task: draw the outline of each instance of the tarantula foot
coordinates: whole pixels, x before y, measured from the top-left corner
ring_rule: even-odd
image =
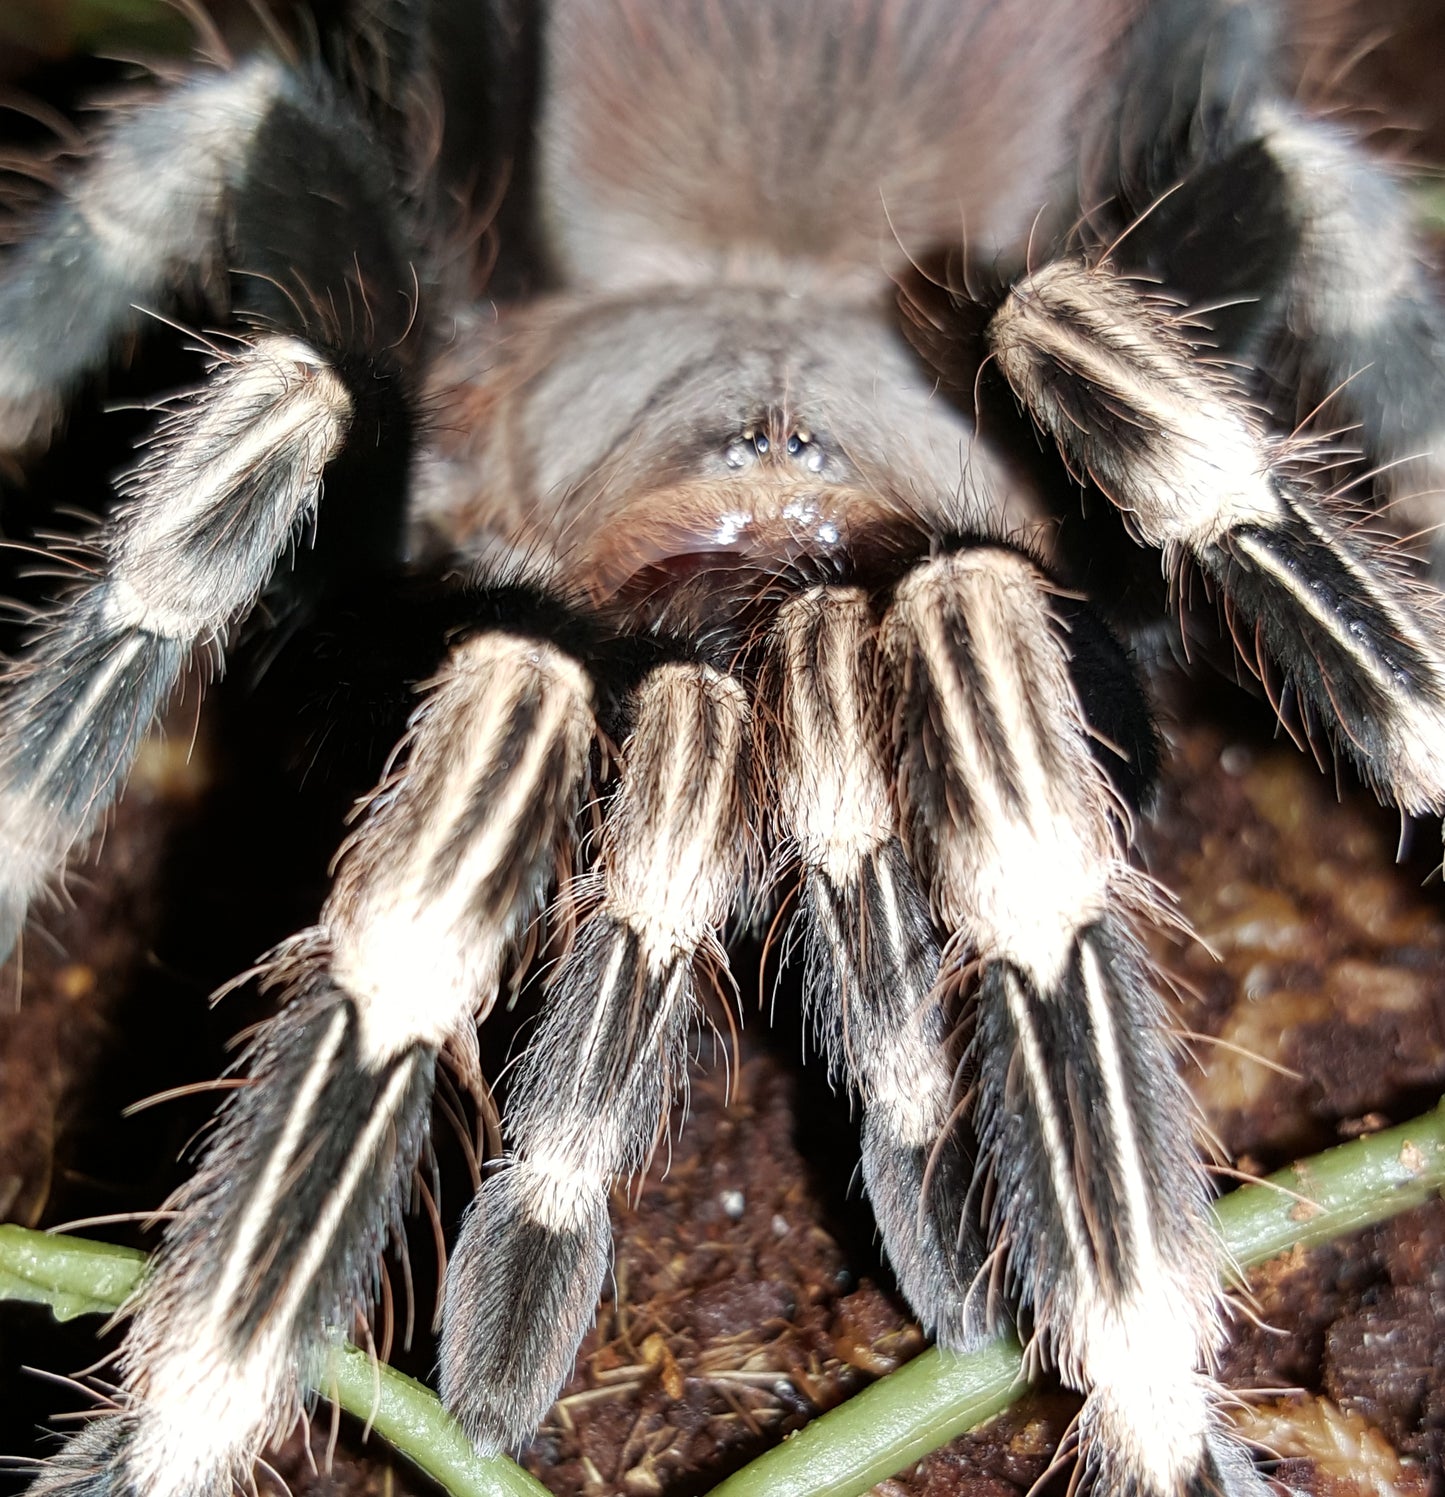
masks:
[[[961,1353],[978,1349],[995,1329],[995,1310],[981,1266],[983,1256],[976,1227],[965,1207],[976,1163],[954,1131],[947,1132],[930,1147],[903,1142],[871,1111],[863,1123],[862,1166],[864,1184],[900,1287],[925,1328],[942,1348]]]
[[[1211,1430],[1200,1443],[1181,1449],[1172,1448],[1168,1432],[1175,1419],[1175,1411],[1162,1401],[1155,1405],[1151,1440],[1146,1446],[1140,1439],[1139,1409],[1150,1402],[1147,1389],[1131,1391],[1129,1408],[1122,1405],[1113,1391],[1098,1390],[1087,1399],[1080,1421],[1082,1489],[1106,1497],[1277,1497],[1278,1487],[1260,1474],[1246,1449],[1221,1429]],[[1212,1393],[1202,1379],[1196,1388],[1202,1402],[1209,1402]]]
[[[128,1439],[124,1415],[106,1415],[95,1419],[44,1463],[29,1490],[33,1497],[140,1497],[137,1489],[124,1473],[122,1463]]]
[[[442,1399],[481,1451],[492,1453],[517,1447],[535,1432],[572,1369],[577,1347],[593,1317],[597,1296],[609,1261],[611,1237],[605,1190],[595,1182],[557,1178],[538,1166],[518,1162],[505,1167],[487,1183],[466,1219],[449,1271],[441,1354]]]

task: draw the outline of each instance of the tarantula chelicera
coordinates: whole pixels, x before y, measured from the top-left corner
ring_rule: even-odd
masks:
[[[1142,940],[1162,901],[1128,859],[1133,814],[1153,773],[1154,733],[1128,657],[1109,631],[1115,530],[1211,590],[1241,650],[1285,675],[1304,713],[1407,811],[1445,805],[1445,647],[1431,592],[1328,494],[1279,412],[1333,390],[1396,511],[1425,524],[1443,335],[1397,190],[1340,129],[1310,118],[1283,96],[1270,6],[1187,0],[552,0],[538,15],[412,0],[361,0],[330,67],[267,55],[192,78],[120,119],[0,272],[0,445],[17,454],[47,442],[73,389],[110,358],[144,309],[203,294],[237,332],[202,387],[164,414],[81,583],[57,602],[0,696],[0,948],[119,792],[142,738],[195,658],[217,652],[313,530],[338,577],[428,577],[442,660],[345,845],[318,921],[265,959],[286,1003],[255,1042],[133,1313],[119,1407],[69,1442],[33,1490],[138,1496],[227,1493],[296,1405],[299,1378],[361,1302],[423,1144],[438,1053],[468,1047],[541,914],[562,906],[568,931],[510,1090],[505,1155],[465,1217],[447,1275],[440,1373],[445,1400],[484,1450],[527,1439],[567,1375],[609,1264],[608,1188],[646,1164],[685,1069],[701,978],[726,966],[718,933],[792,879],[812,1009],[831,1063],[863,1100],[863,1178],[901,1288],[942,1345],[965,1349],[1015,1311],[1085,1400],[1081,1468],[1102,1492],[1171,1497],[1268,1489],[1220,1416],[1209,1367],[1221,1341],[1219,1259],[1156,974]],[[455,205],[481,154],[512,155],[552,290],[493,306],[474,299]],[[1069,531],[1083,485],[1095,517]]]

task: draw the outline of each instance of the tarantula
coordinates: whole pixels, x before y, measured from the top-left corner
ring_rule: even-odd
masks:
[[[511,1086],[504,1157],[465,1217],[447,1275],[440,1375],[445,1400],[484,1450],[526,1440],[567,1375],[609,1262],[608,1188],[646,1164],[685,1071],[700,982],[727,964],[719,933],[792,878],[812,1011],[831,1064],[863,1100],[863,1178],[901,1288],[942,1345],[966,1349],[1015,1311],[1084,1402],[1081,1469],[1103,1491],[1155,1497],[1268,1490],[1218,1411],[1219,1257],[1163,1006],[1143,937],[1165,902],[1128,859],[1133,817],[1154,773],[1155,736],[1129,657],[1112,634],[1111,525],[1178,577],[1200,572],[1246,658],[1273,661],[1315,723],[1405,810],[1445,806],[1445,649],[1432,593],[1330,496],[1278,412],[1335,388],[1395,509],[1426,523],[1442,336],[1399,192],[1341,130],[1304,115],[1281,90],[1273,8],[1206,0],[685,0],[554,0],[540,12],[363,0],[326,65],[266,55],[194,77],[122,118],[0,271],[0,446],[19,454],[47,443],[70,395],[152,309],[198,292],[238,331],[202,386],[163,415],[83,582],[55,604],[0,696],[0,949],[106,813],[147,731],[196,657],[215,656],[313,530],[339,578],[435,579],[427,598],[444,656],[346,843],[318,921],[264,959],[286,1003],[253,1045],[133,1313],[118,1411],[87,1426],[37,1478],[37,1493],[226,1493],[296,1406],[301,1377],[364,1300],[424,1141],[438,1054],[468,1047],[544,910],[571,926]],[[496,307],[471,295],[458,191],[509,151],[552,288]],[[1081,543],[1065,534],[1082,485],[1096,511]],[[914,272],[950,263],[949,291]],[[535,98],[519,60],[536,44]]]

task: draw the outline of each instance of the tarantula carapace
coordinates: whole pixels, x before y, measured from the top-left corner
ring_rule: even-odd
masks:
[[[443,1396],[481,1448],[525,1441],[567,1375],[609,1263],[608,1189],[646,1164],[686,1067],[700,977],[726,968],[720,932],[792,880],[815,1028],[864,1108],[863,1175],[889,1258],[915,1311],[945,1347],[971,1347],[1014,1312],[1085,1399],[1080,1469],[1103,1492],[1173,1497],[1267,1489],[1219,1412],[1220,1258],[1145,932],[1165,906],[1128,851],[1156,758],[1150,716],[1092,565],[1121,526],[1171,579],[1200,573],[1246,657],[1274,662],[1311,720],[1407,811],[1445,805],[1445,651],[1433,593],[1323,489],[1305,447],[1271,413],[1333,389],[1406,523],[1427,520],[1443,339],[1399,191],[1342,131],[1297,109],[1279,87],[1273,7],[1212,0],[554,0],[539,11],[357,0],[338,48],[203,71],[121,117],[0,269],[0,443],[19,454],[48,442],[69,396],[151,310],[199,293],[231,320],[210,378],[161,417],[82,583],[57,600],[0,696],[0,943],[99,823],[182,674],[253,610],[301,535],[329,539],[336,573],[440,581],[443,659],[345,844],[318,920],[265,959],[285,1004],[255,1041],[133,1312],[118,1406],[66,1445],[33,1490],[154,1496],[228,1492],[297,1403],[299,1379],[364,1298],[424,1141],[438,1053],[467,1047],[544,910],[571,926],[510,1088],[503,1158],[464,1219],[446,1278]],[[477,148],[514,159],[550,290],[494,303],[475,299],[457,206]],[[1083,484],[1096,514],[1082,541],[1060,539]]]

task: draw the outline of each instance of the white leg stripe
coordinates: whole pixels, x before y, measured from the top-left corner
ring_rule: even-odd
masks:
[[[252,1270],[255,1249],[267,1224],[274,1219],[287,1174],[312,1124],[315,1107],[330,1075],[350,1020],[345,1008],[338,1006],[292,1103],[284,1129],[271,1152],[237,1228],[232,1246],[210,1300],[210,1315],[222,1324],[245,1275]]]

